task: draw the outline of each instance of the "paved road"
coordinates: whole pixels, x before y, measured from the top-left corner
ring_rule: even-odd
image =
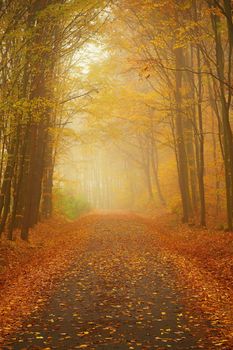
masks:
[[[77,257],[77,261],[67,273],[62,282],[42,312],[36,313],[25,323],[21,333],[12,337],[5,349],[67,349],[104,349],[108,350],[145,349],[202,349],[200,341],[203,335],[193,336],[189,323],[186,318],[180,295],[172,285],[169,270],[163,266],[150,236],[146,234],[145,226],[141,223],[119,217],[100,216],[99,220],[92,227],[86,251]],[[205,344],[204,349],[209,348]]]

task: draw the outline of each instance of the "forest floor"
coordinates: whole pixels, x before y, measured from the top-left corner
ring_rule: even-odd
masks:
[[[169,218],[163,216],[152,219],[131,214],[119,214],[90,214],[72,223],[67,223],[57,220],[39,225],[32,233],[30,244],[17,241],[9,243],[3,240],[0,246],[1,259],[0,336],[0,345],[1,349],[130,349],[232,349],[233,298],[232,277],[233,246],[231,234],[220,232],[212,232],[181,226],[169,225]]]

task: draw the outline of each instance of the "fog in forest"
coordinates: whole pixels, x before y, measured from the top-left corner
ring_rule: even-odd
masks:
[[[119,349],[228,350],[233,348],[233,133],[233,0],[0,0],[0,349],[88,350]]]
[[[28,7],[16,2],[4,2],[2,22],[3,43],[1,79],[1,107],[2,113],[0,179],[2,194],[0,198],[1,232],[7,227],[11,238],[15,227],[20,227],[26,239],[30,228],[42,219],[51,218],[53,213],[77,218],[81,212],[97,209],[123,209],[147,212],[165,208],[183,222],[197,223],[205,227],[208,221],[232,230],[233,223],[233,159],[232,122],[232,4],[230,0],[222,1],[124,1],[72,1],[63,2],[40,2]]]
[[[163,207],[166,201],[164,196],[169,194],[166,187],[170,182],[171,188],[177,188],[177,178],[167,174],[165,181],[161,180],[166,171],[174,167],[168,163],[174,158],[172,150],[166,142],[161,145],[162,141],[155,135],[161,133],[159,118],[162,118],[162,114],[157,112],[153,101],[154,95],[150,90],[150,85],[136,72],[131,69],[125,50],[111,49],[100,35],[100,42],[89,44],[81,50],[85,59],[77,60],[75,55],[69,79],[80,79],[80,72],[84,78],[84,82],[91,85],[86,97],[86,91],[80,93],[80,98],[68,107],[67,118],[63,133],[64,140],[55,173],[55,188],[86,200],[90,205],[92,209],[116,210],[144,210]],[[175,199],[178,194],[175,190],[171,199]],[[81,110],[76,111],[77,105]],[[160,186],[164,187],[163,192]]]

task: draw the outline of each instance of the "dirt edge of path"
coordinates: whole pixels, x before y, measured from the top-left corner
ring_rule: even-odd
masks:
[[[190,247],[190,243],[200,242],[201,232],[191,228],[181,227],[172,228],[165,223],[161,224],[160,220],[153,219],[135,214],[98,214],[86,215],[73,223],[56,220],[41,224],[33,231],[30,244],[18,243],[12,243],[12,246],[1,244],[0,249],[9,253],[7,265],[1,275],[0,282],[2,283],[0,303],[0,344],[3,344],[4,340],[10,334],[20,328],[24,319],[28,317],[31,313],[42,308],[44,304],[51,294],[55,286],[80,252],[85,248],[90,232],[89,228],[99,221],[100,217],[107,215],[109,219],[117,215],[123,220],[133,220],[147,225],[148,233],[154,236],[154,247],[160,251],[161,258],[165,264],[171,265],[176,277],[177,288],[185,292],[185,300],[187,308],[195,315],[193,322],[200,322],[202,317],[210,320],[211,327],[216,329],[216,339],[211,332],[210,336],[214,342],[217,349],[232,349],[233,345],[232,337],[233,303],[232,290],[228,285],[228,280],[224,281],[223,273],[220,274],[220,267],[216,270],[215,263],[210,261],[211,255],[213,261],[217,257],[211,252],[211,245],[208,240],[209,233],[205,233],[202,238],[206,253],[207,264],[203,264],[204,259],[201,257],[197,258],[198,247],[192,251]],[[221,248],[226,240],[225,235],[221,242]],[[193,240],[190,239],[191,235],[197,237]]]
[[[85,249],[86,239],[88,232],[88,225],[94,220],[88,216],[84,216],[76,221],[71,223],[58,219],[54,219],[38,225],[31,233],[30,242],[26,243],[18,240],[11,242],[2,241],[0,247],[2,259],[5,258],[3,267],[0,276],[1,293],[0,302],[0,345],[4,343],[5,338],[20,328],[24,319],[28,317],[31,313],[41,309],[60,280],[65,272],[73,262],[79,252]]]
[[[147,217],[142,217],[148,228],[148,234],[154,235],[154,244],[156,248],[160,250],[161,259],[166,263],[170,265],[176,277],[175,279],[177,288],[184,292],[184,300],[187,309],[193,316],[191,322],[200,322],[204,319],[208,320],[210,324],[209,336],[216,349],[233,349],[233,334],[232,330],[233,318],[233,280],[231,276],[233,277],[233,250],[232,235],[228,233],[201,229],[187,226],[188,225],[174,225],[164,216],[152,219]]]

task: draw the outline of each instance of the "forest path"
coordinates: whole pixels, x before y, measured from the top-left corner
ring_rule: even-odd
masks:
[[[25,323],[20,333],[12,336],[7,345],[3,349],[108,349],[196,349],[203,348],[200,343],[201,335],[197,336],[192,335],[180,294],[173,285],[171,271],[162,263],[154,242],[154,238],[147,234],[146,225],[133,217],[121,215],[99,215],[89,229],[88,241],[84,252],[77,256],[77,260],[66,274],[44,309],[34,314]],[[206,344],[205,349],[209,348]]]

